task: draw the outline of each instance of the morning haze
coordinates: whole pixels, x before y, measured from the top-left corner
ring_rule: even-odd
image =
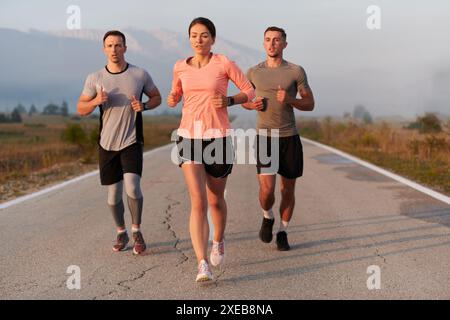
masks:
[[[124,29],[135,41],[133,46],[131,41],[127,59],[152,71],[164,96],[168,92],[174,61],[189,54],[186,27],[195,16],[207,16],[215,22],[218,32],[218,44],[215,50],[231,56],[244,70],[264,58],[262,47],[262,33],[267,26],[276,25],[286,29],[288,46],[285,52],[285,58],[304,67],[316,97],[316,109],[311,115],[339,115],[353,110],[354,105],[363,105],[375,116],[397,115],[411,117],[429,111],[450,115],[450,45],[447,40],[450,23],[450,3],[438,0],[427,3],[419,1],[325,1],[262,1],[246,2],[231,0],[224,3],[201,1],[171,1],[169,6],[166,1],[129,1],[125,4],[120,1],[74,1],[66,2],[42,1],[37,4],[9,2],[0,4],[0,34],[3,40],[0,67],[7,72],[0,73],[0,110],[12,110],[19,102],[28,107],[33,103],[39,108],[50,102],[60,103],[65,98],[73,111],[86,74],[105,64],[98,36],[108,29]],[[66,11],[71,4],[81,9],[81,30],[67,30],[66,23],[69,16]],[[369,30],[366,24],[370,14],[365,11],[372,5],[380,7],[380,30]]]

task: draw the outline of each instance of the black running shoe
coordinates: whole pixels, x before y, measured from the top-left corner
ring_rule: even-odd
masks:
[[[273,237],[272,230],[274,223],[274,219],[268,219],[264,217],[262,223],[261,228],[259,234],[260,240],[266,243],[270,243],[271,242]]]
[[[286,251],[290,250],[290,248],[287,237],[287,233],[284,231],[282,231],[277,233],[276,238],[277,247],[279,251]]]

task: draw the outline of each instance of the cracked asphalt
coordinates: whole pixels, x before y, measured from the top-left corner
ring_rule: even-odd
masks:
[[[106,190],[100,186],[98,175],[0,211],[0,299],[9,299],[450,299],[450,206],[352,162],[304,142],[305,174],[297,183],[295,212],[288,230],[292,249],[286,253],[277,251],[274,243],[264,244],[258,238],[261,215],[258,202],[258,187],[254,165],[235,165],[227,185],[228,222],[226,233],[226,261],[222,269],[213,269],[216,280],[208,284],[195,284],[196,264],[189,236],[189,199],[181,170],[170,161],[171,145],[145,156],[142,184],[144,199],[143,234],[150,250],[143,256],[133,256],[131,250],[114,254],[111,249],[115,236],[112,218],[106,206]],[[66,269],[73,264],[81,269],[81,289],[69,290],[66,284],[69,276]],[[372,265],[379,266],[381,289],[369,290],[367,268]],[[233,127],[250,128],[253,123],[240,117]],[[278,211],[279,197],[278,188],[274,211]],[[130,226],[130,218],[127,211],[127,221]]]

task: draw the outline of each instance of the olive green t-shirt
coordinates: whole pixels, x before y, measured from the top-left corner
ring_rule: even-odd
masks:
[[[255,66],[250,68],[247,72],[247,77],[255,88],[257,97],[261,97],[265,98],[265,107],[262,111],[258,111],[257,124],[257,129],[267,129],[270,136],[270,129],[279,129],[279,137],[286,137],[298,134],[295,121],[295,117],[293,107],[288,104],[278,102],[276,98],[279,86],[286,91],[289,96],[296,97],[301,88],[308,88],[308,83],[306,74],[303,68],[287,61],[283,60],[280,66],[273,68],[267,66],[266,61],[262,62]]]

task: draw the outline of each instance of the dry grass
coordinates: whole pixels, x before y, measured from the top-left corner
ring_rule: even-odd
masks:
[[[436,134],[422,134],[415,130],[405,129],[397,124],[389,124],[385,122],[368,125],[361,124],[349,121],[345,122],[327,118],[320,120],[299,120],[300,135],[318,141],[349,153],[422,183],[426,184],[442,192],[450,194],[450,133],[448,123],[444,128],[443,132]]]
[[[25,177],[35,171],[52,166],[58,163],[62,163],[74,160],[77,156],[78,151],[76,146],[68,145],[61,141],[60,136],[65,127],[64,121],[60,124],[47,124],[43,123],[32,125],[28,123],[20,124],[0,124],[0,142],[2,147],[0,150],[0,184],[11,178]]]
[[[91,140],[83,144],[73,144],[63,141],[63,133],[70,124],[79,124],[88,136],[96,133],[98,126],[98,119],[90,119],[72,120],[57,116],[36,116],[25,119],[24,123],[16,124],[0,124],[0,189],[1,193],[0,200],[4,200],[20,194],[27,189],[50,183],[55,180],[65,179],[93,169],[97,166],[97,146]],[[145,116],[144,121],[144,128],[145,150],[169,143],[172,131],[178,127],[179,118],[175,116]]]

